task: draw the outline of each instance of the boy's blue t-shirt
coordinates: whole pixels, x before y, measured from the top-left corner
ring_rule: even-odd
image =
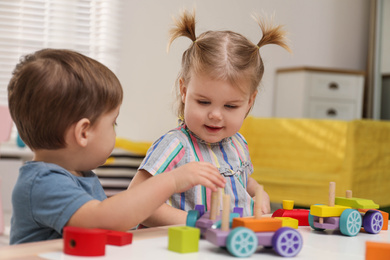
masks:
[[[61,238],[63,228],[70,218],[82,205],[91,200],[103,200],[107,198],[97,176],[91,171],[83,173],[85,177],[77,177],[58,165],[42,162],[31,161],[27,163],[20,168],[18,179],[14,188],[12,196],[13,214],[11,220],[11,225],[10,244],[15,244]]]

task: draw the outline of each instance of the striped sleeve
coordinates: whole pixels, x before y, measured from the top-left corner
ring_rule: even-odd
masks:
[[[166,171],[169,171],[183,164],[181,161],[185,154],[185,150],[182,144],[178,138],[171,134],[167,134],[155,142],[149,149],[145,158],[141,164],[139,168],[148,171],[151,175],[156,175]]]

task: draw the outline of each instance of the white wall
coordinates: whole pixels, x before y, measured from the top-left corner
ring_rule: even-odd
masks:
[[[176,16],[183,7],[191,9],[196,5],[197,15],[197,35],[207,30],[232,30],[242,34],[257,43],[261,35],[257,24],[250,16],[254,13],[275,14],[275,22],[284,24],[289,33],[293,55],[276,46],[265,46],[260,50],[265,64],[265,73],[257,100],[252,114],[256,116],[268,117],[272,116],[273,108],[274,77],[277,68],[295,66],[314,66],[361,70],[365,70],[368,44],[369,0],[247,0],[243,1],[231,0],[184,0],[171,0],[167,1],[155,0],[139,0],[137,1],[127,1],[124,11],[123,28],[123,49],[121,55],[122,60],[118,76],[125,90],[125,96],[119,119],[118,136],[143,141],[153,141],[168,130],[176,126],[176,120],[172,107],[173,99],[172,88],[180,67],[181,55],[191,42],[186,38],[176,40],[171,47],[171,51],[167,54],[166,49],[169,28],[172,24],[171,16]]]
[[[390,0],[385,0],[383,1],[382,14],[382,32],[381,39],[382,37],[381,48],[381,54],[382,52],[381,61],[381,73],[386,74],[390,74]]]

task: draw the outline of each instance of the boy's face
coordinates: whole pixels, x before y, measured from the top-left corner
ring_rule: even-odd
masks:
[[[203,140],[209,143],[219,142],[224,138],[232,136],[239,131],[245,118],[255,99],[256,93],[251,95],[249,91],[244,92],[237,87],[233,85],[228,81],[220,80],[214,80],[209,77],[194,74],[186,86],[182,81],[180,86],[182,101],[185,104],[184,109],[184,119],[187,126],[190,130]],[[244,84],[248,82],[240,82]]]
[[[87,162],[89,161],[91,162],[90,169],[94,169],[103,164],[110,155],[115,146],[116,134],[115,128],[116,122],[119,113],[120,105],[117,108],[100,116],[89,132],[89,138],[85,161]]]

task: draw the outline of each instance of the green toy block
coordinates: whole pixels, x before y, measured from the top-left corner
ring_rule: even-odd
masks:
[[[170,227],[168,230],[168,250],[180,253],[185,253],[198,252],[200,235],[200,229],[192,227],[184,226],[180,226],[178,227]]]
[[[338,205],[348,206],[355,209],[379,209],[379,205],[374,203],[372,200],[366,199],[356,198],[352,198],[336,197],[335,199],[335,203]]]

